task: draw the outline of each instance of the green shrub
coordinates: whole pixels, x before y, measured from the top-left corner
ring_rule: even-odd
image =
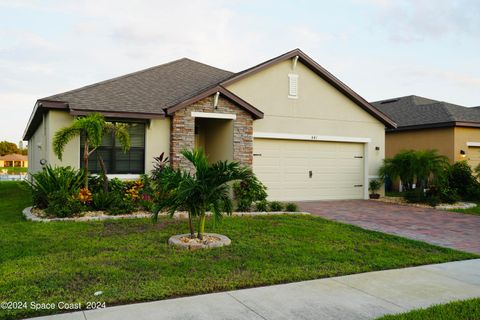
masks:
[[[96,210],[98,210],[105,211],[110,209],[115,200],[115,194],[107,192],[101,191],[98,192],[93,194],[92,201],[92,208]]]
[[[77,196],[82,185],[83,181],[83,170],[77,170],[70,167],[57,167],[45,166],[41,172],[32,174],[32,180],[27,182],[31,190],[34,205],[41,209],[46,208],[49,204],[49,199],[53,193],[58,192],[72,196]]]
[[[289,202],[291,203],[286,203],[285,206],[285,211],[290,212],[298,212],[299,210],[298,205],[294,203],[293,203]]]
[[[427,198],[425,194],[422,190],[418,189],[413,189],[415,190],[410,190],[405,192],[404,194],[404,198],[407,202],[412,203],[425,203],[427,202]]]
[[[48,204],[46,208],[45,207],[45,212],[51,216],[62,218],[74,216],[84,210],[84,207],[80,201],[74,197],[64,190],[58,190],[60,191],[55,191],[49,194],[48,199]]]
[[[109,189],[110,191],[122,194],[126,191],[126,186],[125,182],[117,178],[112,178],[114,179],[109,180]]]
[[[89,189],[92,193],[93,194],[100,192],[103,192],[103,182],[100,176],[96,175],[90,175],[88,179],[88,183]]]
[[[448,186],[444,185],[439,185],[441,186],[432,186],[427,192],[427,198],[434,197],[432,198],[437,198],[440,203],[450,203],[448,204],[454,203],[460,201],[460,198],[456,191]]]
[[[277,201],[273,201],[269,203],[270,212],[271,211],[282,211],[284,207],[284,206],[281,202]]]
[[[471,168],[466,161],[455,162],[449,169],[448,176],[448,181],[449,187],[455,190],[459,196],[465,199],[471,199],[478,195],[480,186],[475,176],[474,176]]]
[[[269,208],[269,205],[267,200],[264,200],[256,202],[255,206],[257,211],[262,212],[267,212]]]
[[[250,211],[251,207],[254,202],[259,201],[265,200],[267,196],[266,187],[257,179],[252,172],[251,175],[246,179],[239,182],[234,183],[233,187],[235,200],[237,201],[237,211]]]
[[[131,199],[124,197],[122,193],[116,192],[112,192],[113,200],[110,206],[107,210],[108,213],[112,215],[128,214],[136,210],[137,208],[136,204]]]

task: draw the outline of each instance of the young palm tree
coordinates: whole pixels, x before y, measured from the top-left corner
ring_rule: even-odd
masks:
[[[185,170],[177,169],[166,169],[160,180],[160,185],[170,194],[159,204],[159,208],[168,211],[172,216],[177,210],[182,209],[188,211],[189,215],[189,225],[191,237],[195,237],[192,219],[194,217],[198,217],[197,237],[202,240],[204,232],[206,216],[206,212],[212,212],[216,220],[220,219],[224,213],[232,214],[233,206],[231,198],[229,181],[242,180],[249,177],[253,174],[249,168],[241,167],[237,162],[219,161],[211,165],[202,149],[195,149],[191,151],[183,150],[181,154],[193,164],[195,171],[194,173],[190,173]],[[153,217],[157,218],[158,213]]]
[[[407,191],[412,189],[414,181],[415,175],[415,158],[416,158],[414,150],[406,150],[408,151],[403,151],[397,154],[392,158],[384,159],[384,162],[380,169],[379,173],[382,179],[386,179],[388,177],[393,180],[400,179],[403,185]]]
[[[416,181],[419,186],[422,190],[428,187],[431,178],[437,178],[441,175],[445,173],[449,165],[448,158],[445,156],[438,154],[436,150],[422,150],[416,152],[416,160],[415,167]]]
[[[93,113],[84,117],[76,118],[70,126],[62,128],[56,132],[52,143],[55,155],[62,161],[63,152],[66,145],[75,137],[83,135],[85,139],[84,146],[83,160],[84,164],[84,187],[88,189],[88,164],[90,155],[100,146],[105,133],[112,132],[119,141],[125,153],[130,149],[130,139],[126,125],[116,125],[106,122],[103,116],[97,113]]]
[[[409,150],[407,151],[403,151],[394,156],[393,158],[385,159],[380,171],[380,176],[384,179],[389,176],[392,180],[399,178],[407,191],[412,190],[415,182],[419,190],[422,190],[428,186],[429,180],[442,174],[448,166],[448,159],[444,156],[438,154],[436,150],[423,150],[419,151]]]

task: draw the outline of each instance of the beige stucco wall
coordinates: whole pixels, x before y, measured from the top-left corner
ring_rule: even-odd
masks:
[[[454,147],[454,153],[455,161],[467,160],[474,169],[479,163],[478,153],[479,147],[468,147],[466,142],[480,143],[480,128],[459,127],[455,127],[454,130],[455,134]],[[462,158],[460,152],[463,149],[466,153],[466,157]]]
[[[390,158],[394,156],[402,150],[424,150],[435,149],[441,154],[447,156],[451,162],[460,160],[454,157],[454,128],[435,128],[433,129],[411,130],[407,131],[389,132],[386,133],[386,157]]]
[[[30,138],[28,142],[28,158],[29,164],[28,173],[34,173],[39,171],[43,168],[40,162],[41,159],[46,159],[46,149],[45,145],[46,139],[46,128],[43,120],[35,132]],[[45,120],[47,115],[44,115]]]
[[[265,113],[264,119],[254,121],[254,132],[298,134],[325,136],[354,137],[368,138],[372,141],[368,146],[368,176],[377,176],[385,151],[385,129],[384,125],[301,63],[298,62],[294,71],[292,61],[288,60],[277,64],[230,85],[227,88]],[[298,99],[288,98],[288,73],[298,74]],[[379,150],[374,149],[379,146]]]
[[[70,125],[74,119],[68,112],[55,110],[51,110],[44,115],[44,119],[30,139],[28,144],[29,152],[29,172],[33,173],[39,171],[42,167],[40,163],[41,158],[47,160],[47,163],[53,166],[71,166],[76,168],[80,168],[80,138],[76,137],[67,144],[64,151],[62,161],[57,158],[53,151],[52,143],[55,132],[62,128]],[[153,158],[160,155],[163,151],[168,157],[170,146],[170,118],[164,119],[152,119],[146,127],[145,140],[145,173],[149,173],[153,168]]]
[[[169,156],[170,150],[170,118],[166,118],[164,119],[154,119],[150,120],[150,124],[146,126],[145,145],[145,173],[149,173],[153,168],[153,158],[159,156],[163,151],[165,156]]]
[[[52,166],[70,166],[78,169],[80,165],[80,137],[73,138],[65,147],[61,161],[54,153],[52,145],[55,133],[59,130],[72,124],[74,117],[67,112],[56,110],[51,110],[47,112],[46,121],[47,128],[46,133],[46,148],[47,162]]]

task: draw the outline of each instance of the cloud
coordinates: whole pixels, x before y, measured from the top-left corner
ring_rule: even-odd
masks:
[[[390,1],[388,0],[363,0],[362,3],[367,3],[373,7],[375,11],[375,25],[383,27],[380,30],[386,29],[390,40],[397,42],[411,42],[422,41],[430,39],[437,39],[449,36],[456,37],[476,37],[480,36],[480,2],[476,0],[449,1],[445,0],[432,1],[422,0]]]

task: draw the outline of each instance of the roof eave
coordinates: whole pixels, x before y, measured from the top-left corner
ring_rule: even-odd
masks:
[[[44,111],[50,109],[63,109],[68,110],[68,103],[61,101],[54,101],[41,99],[36,101],[35,105],[24,132],[23,137],[23,141],[28,141],[31,137],[41,122],[41,117]]]
[[[97,110],[74,109],[70,109],[69,113],[73,116],[84,116],[93,113],[98,113],[102,115],[106,118],[111,118],[134,119],[154,119],[165,118],[165,114],[162,109],[162,113],[153,113],[131,112],[120,111]]]
[[[218,92],[224,97],[233,102],[251,114],[256,119],[262,119],[265,115],[259,110],[224,87],[220,85],[217,85],[198,94],[192,97],[181,102],[168,107],[165,109],[167,115],[173,115],[177,111],[200,100],[212,95]]]
[[[397,124],[392,119],[369,103],[354,91],[325,69],[298,48],[248,69],[222,82],[220,85],[225,87],[260,71],[276,63],[298,56],[300,61],[322,78],[338,90],[344,94],[351,100],[362,108],[375,118],[385,124],[389,128],[396,128]]]

